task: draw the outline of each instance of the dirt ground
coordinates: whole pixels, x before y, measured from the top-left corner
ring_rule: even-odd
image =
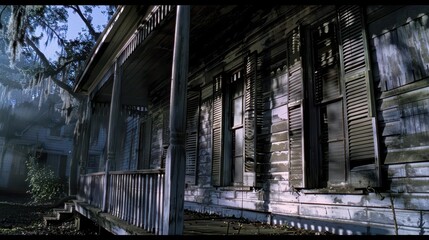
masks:
[[[97,229],[82,231],[77,231],[74,226],[74,219],[73,219],[58,226],[51,226],[45,227],[43,223],[43,216],[47,215],[52,209],[50,205],[36,205],[31,203],[31,199],[28,195],[0,192],[0,235],[98,235]]]

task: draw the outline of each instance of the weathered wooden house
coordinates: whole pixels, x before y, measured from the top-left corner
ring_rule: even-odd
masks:
[[[26,164],[30,154],[38,157],[38,162],[51,169],[62,181],[66,186],[69,178],[72,147],[72,143],[74,128],[73,121],[69,124],[64,124],[61,120],[60,113],[55,111],[51,108],[42,109],[41,111],[37,110],[37,105],[30,104],[22,95],[17,97],[21,106],[10,108],[2,112],[3,113],[0,120],[2,127],[0,130],[0,190],[4,190],[10,192],[24,193],[29,189],[26,180],[28,171]]]
[[[87,113],[81,133],[83,150],[100,129],[107,134],[106,155],[93,164],[99,169],[88,174],[83,167],[90,158],[84,150],[80,157],[81,169],[78,179],[76,210],[114,233],[125,234],[137,227],[158,234],[182,234],[183,208],[262,221],[342,234],[427,234],[429,229],[429,25],[428,20],[429,6],[337,6],[331,5],[211,6],[120,6],[97,43],[74,90],[88,95]],[[120,219],[133,227],[119,229],[112,219]]]

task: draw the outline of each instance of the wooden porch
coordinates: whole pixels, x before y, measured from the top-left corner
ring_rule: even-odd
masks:
[[[79,200],[74,200],[75,209],[78,213],[95,222],[100,226],[115,235],[158,235],[162,234],[163,224],[162,225],[163,213],[164,173],[164,169],[152,169],[154,170],[122,171],[109,172],[109,190],[107,194],[107,212],[102,212],[103,200],[103,191],[105,184],[106,174],[104,172],[81,175],[79,180],[80,190],[77,199]],[[193,213],[186,211],[184,213],[183,235],[298,235],[314,235],[318,231],[313,231],[295,228],[285,225],[275,226],[260,222],[251,222],[244,219],[229,217],[223,217],[216,215]],[[317,234],[327,234],[322,232]]]
[[[105,216],[106,220],[111,219],[116,221],[121,220],[130,225],[158,235],[162,233],[163,209],[164,177],[164,169],[147,169],[149,170],[125,171],[112,171],[107,174],[102,172],[81,175],[79,179],[79,184],[78,201],[76,203],[76,208],[79,213],[91,219],[97,219],[96,215],[101,212],[105,201],[107,208]],[[106,187],[106,179],[108,179],[108,186]],[[105,194],[105,189],[107,189],[107,193]]]

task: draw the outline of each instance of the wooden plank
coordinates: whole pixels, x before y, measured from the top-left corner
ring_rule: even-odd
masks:
[[[131,198],[132,188],[131,176],[130,174],[126,174],[127,187],[126,192],[126,199],[125,218],[124,220],[128,222],[130,222],[131,208],[131,202],[132,196]]]
[[[274,143],[283,141],[287,141],[288,139],[288,135],[289,135],[288,131],[282,131],[284,132],[279,132],[271,134],[271,137],[270,142]]]
[[[135,225],[139,227],[140,227],[140,218],[141,206],[140,201],[141,197],[140,192],[141,194],[141,181],[140,174],[136,174],[136,197],[135,202],[136,200],[135,217]]]
[[[114,196],[114,212],[114,216],[118,217],[119,213],[119,206],[118,208],[119,202],[119,196],[118,196],[120,192],[120,187],[119,176],[115,175],[112,175],[113,178],[115,183],[115,187],[113,192]]]
[[[383,91],[380,96],[379,99],[384,99],[395,96],[400,95],[420,89],[429,87],[429,78],[414,82],[400,87],[398,88],[387,91]]]
[[[126,197],[125,193],[126,185],[125,176],[123,175],[122,174],[120,180],[122,183],[122,191],[120,192],[121,196],[120,205],[120,213],[119,218],[122,219],[124,218],[125,207]]]
[[[364,222],[382,224],[389,224],[393,226],[394,222],[392,210],[388,209],[370,208],[357,207],[337,206],[324,206],[312,204],[301,204],[299,211],[301,215],[324,218],[330,215],[330,219],[334,221],[343,220],[348,220],[360,222]],[[420,213],[413,211],[395,209],[397,225],[399,226],[416,227],[422,226],[420,224]]]
[[[387,151],[384,163],[386,164],[401,163],[409,162],[428,161],[429,159],[429,149],[428,145],[423,147],[419,147],[405,148],[394,151],[393,150],[389,150]]]
[[[415,148],[415,150],[416,150],[423,147],[427,147],[429,145],[425,143],[429,140],[429,139],[426,133],[414,133],[416,134],[398,135],[388,136],[384,138],[384,142],[388,151],[399,151],[402,149],[411,149]]]
[[[268,151],[272,152],[281,151],[279,152],[284,151],[288,151],[289,143],[288,141],[280,141],[282,142],[278,142],[270,144],[269,145],[269,149]]]
[[[131,224],[136,225],[136,215],[135,215],[137,210],[136,199],[136,185],[137,181],[136,176],[135,174],[130,174],[132,178],[132,188],[131,209]]]
[[[274,152],[271,154],[270,161],[271,163],[276,162],[285,162],[289,160],[288,157],[288,151],[277,151],[279,152]]]
[[[76,211],[100,225],[102,227],[114,234],[121,235],[152,235],[144,230],[135,226],[127,224],[126,222],[118,218],[107,213],[102,213],[99,208],[96,208],[88,204],[79,201],[75,201]]]
[[[271,173],[280,172],[287,172],[289,169],[289,163],[287,162],[272,162],[270,165],[270,171]]]
[[[387,168],[387,173],[388,178],[394,178],[415,177],[429,177],[429,162],[417,162],[415,163],[409,163],[393,165],[388,165]]]
[[[287,105],[286,105],[276,108],[272,109],[271,112],[271,121],[273,124],[276,123],[286,121],[288,120],[287,111],[288,113],[287,108],[288,108]]]
[[[150,175],[148,177],[148,210],[147,215],[148,213],[148,220],[147,218],[148,224],[147,229],[148,231],[152,231],[153,225],[153,212],[154,202],[153,197],[154,191],[153,186],[153,177],[154,176]]]
[[[378,118],[380,122],[384,123],[398,121],[400,120],[400,112],[398,108],[390,108],[392,109],[387,109],[383,111],[379,111],[378,114]]]
[[[113,213],[113,198],[116,190],[114,181],[112,180],[114,180],[114,176],[110,175],[109,177],[110,179],[109,183],[110,183],[109,189],[113,190],[109,192],[108,203],[109,207],[108,205],[108,213],[114,214]]]
[[[398,192],[423,193],[429,193],[429,187],[428,183],[429,177],[423,177],[413,178],[407,177],[409,178],[395,178],[391,179],[390,189],[393,191]]]
[[[277,203],[275,204],[271,204],[269,207],[269,211],[276,214],[284,214],[288,215],[293,214],[299,214],[299,204],[290,203],[284,204],[275,202]]]
[[[400,106],[405,104],[410,103],[417,101],[423,101],[428,99],[429,97],[429,87],[425,87],[425,88],[418,89],[398,95],[396,95],[383,99],[381,104],[379,108],[380,111],[383,111],[387,109]]]
[[[144,210],[143,214],[144,222],[144,229],[149,229],[149,195],[150,191],[149,186],[150,175],[145,175],[145,185],[144,190],[145,194],[144,197]]]

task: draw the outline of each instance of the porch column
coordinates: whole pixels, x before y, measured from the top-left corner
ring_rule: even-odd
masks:
[[[78,153],[80,151],[80,147],[79,138],[75,136],[74,135],[73,144],[73,149],[72,156],[70,162],[70,169],[69,184],[68,195],[71,196],[76,196],[77,194],[78,169],[78,164],[77,164],[79,156]]]
[[[170,131],[170,144],[168,148],[166,159],[165,176],[164,209],[163,224],[163,235],[179,235],[183,234],[184,191],[185,177],[185,152],[186,102],[188,66],[189,43],[190,7],[191,6],[177,6],[174,46],[173,56],[172,71],[171,93],[170,98],[170,117],[169,121]]]
[[[109,180],[109,167],[110,163],[115,161],[116,142],[117,130],[119,114],[121,109],[120,104],[121,81],[122,75],[121,68],[119,65],[117,58],[114,64],[114,74],[112,91],[109,118],[108,132],[107,145],[108,146],[107,157],[105,164],[105,176],[103,196],[103,200],[102,211],[105,212],[107,211],[108,203],[108,194],[109,188],[108,190]]]
[[[80,124],[80,128],[78,133],[81,137],[78,136],[74,141],[74,148],[70,163],[69,189],[68,196],[76,196],[78,191],[78,185],[79,177],[80,173],[79,168],[80,163],[85,163],[87,159],[88,153],[90,133],[90,122],[91,108],[90,99],[88,96],[86,103],[83,107],[82,114],[83,114],[82,118],[82,122]],[[85,104],[83,101],[81,104]]]

